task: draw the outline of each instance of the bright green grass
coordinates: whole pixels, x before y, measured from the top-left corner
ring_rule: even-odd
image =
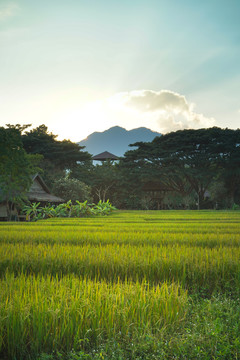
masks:
[[[0,223],[0,358],[25,359],[32,354],[34,360],[38,353],[59,351],[63,354],[73,349],[77,351],[86,350],[92,354],[90,358],[102,359],[101,350],[94,355],[92,349],[104,349],[106,359],[114,359],[110,354],[116,344],[119,359],[142,359],[165,358],[222,358],[237,357],[240,345],[236,316],[240,285],[240,212],[187,211],[119,211],[106,218],[51,219],[34,223]],[[229,317],[228,327],[224,327],[225,319],[221,310],[217,316],[215,302],[219,302],[219,309],[225,309],[221,304],[226,304]],[[213,334],[215,343],[213,350],[205,330],[214,326]],[[197,348],[191,347],[190,334],[197,344]],[[209,302],[209,308],[204,301],[207,297]],[[133,345],[127,351],[129,341]],[[215,300],[224,296],[225,300]],[[224,336],[225,331],[232,335]],[[171,349],[166,343],[171,342]]]

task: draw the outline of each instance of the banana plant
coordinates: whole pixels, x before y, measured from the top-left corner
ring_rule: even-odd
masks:
[[[32,220],[34,221],[38,220],[42,218],[41,209],[39,208],[40,202],[37,203],[35,202],[29,205],[25,205],[23,209],[23,213],[27,214],[26,215],[26,219],[30,221]]]
[[[96,214],[103,215],[107,215],[113,211],[117,209],[109,202],[109,199],[105,202],[104,203],[101,199],[96,205],[95,203],[93,209],[94,209]]]
[[[80,201],[76,200],[76,206],[75,204],[73,208],[74,208],[73,212],[76,217],[79,217],[92,215],[92,212],[90,207],[87,203],[87,201],[83,202],[78,202]]]
[[[40,208],[41,212],[43,218],[51,218],[56,217],[56,207],[54,205],[50,205],[50,204],[44,207]]]
[[[73,205],[71,199],[66,203],[64,203],[57,206],[53,205],[48,205],[44,207],[39,207],[40,203],[33,203],[29,205],[25,205],[23,211],[26,215],[27,220],[31,221],[35,221],[41,219],[51,218],[56,217],[85,217],[93,215],[109,215],[112,211],[117,209],[107,200],[105,203],[101,200],[96,204],[88,204],[87,201],[83,202],[76,201],[76,205]]]
[[[56,217],[71,217],[72,213],[72,202],[70,199],[67,203],[59,204],[55,209],[56,213]]]

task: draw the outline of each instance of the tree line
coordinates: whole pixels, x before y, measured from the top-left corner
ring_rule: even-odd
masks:
[[[29,125],[22,126],[18,124],[0,128],[0,197],[10,202],[23,198],[31,183],[31,176],[38,171],[48,186],[54,194],[66,200],[92,201],[96,202],[110,200],[116,207],[124,209],[166,209],[237,208],[240,204],[240,130],[223,129],[215,127],[207,129],[191,130],[181,130],[156,137],[152,142],[139,142],[130,145],[136,148],[128,151],[116,162],[106,161],[94,166],[92,156],[79,145],[68,140],[58,141],[56,135],[52,134],[45,125],[29,130]]]

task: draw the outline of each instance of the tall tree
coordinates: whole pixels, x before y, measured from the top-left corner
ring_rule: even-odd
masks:
[[[13,204],[23,199],[31,184],[31,176],[38,170],[36,165],[39,160],[39,156],[28,155],[23,147],[21,136],[21,129],[16,127],[11,126],[7,128],[0,127],[0,200],[6,203],[8,218],[11,219],[12,205]]]
[[[49,133],[46,125],[41,125],[36,128],[26,132],[22,137],[24,148],[28,153],[35,154],[41,154],[44,158],[40,165],[44,171],[44,176],[45,180],[50,187],[55,179],[64,177],[66,171],[72,170],[76,167],[78,163],[83,163],[91,159],[91,155],[87,152],[82,151],[83,147],[79,146],[78,144],[74,143],[69,140],[58,141],[57,136],[50,132]]]
[[[240,180],[240,129],[235,130],[229,129],[225,129],[221,131],[221,138],[217,140],[217,144],[218,152],[220,155],[219,163],[221,168],[220,178],[224,183],[225,187],[227,190],[230,206],[232,206],[236,202],[240,202],[240,186],[239,188]]]
[[[184,195],[190,194],[194,190],[197,195],[199,209],[203,201],[207,190],[221,172],[225,177],[225,181],[233,195],[236,191],[237,182],[239,185],[240,161],[240,147],[239,130],[222,129],[214,127],[209,129],[189,130],[182,130],[157,137],[150,143],[139,142],[134,144],[139,149],[128,151],[125,155],[124,161],[144,182],[155,179],[159,181],[170,191],[176,191]]]

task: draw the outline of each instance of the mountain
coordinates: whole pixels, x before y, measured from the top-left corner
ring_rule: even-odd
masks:
[[[126,151],[136,148],[127,146],[139,141],[148,142],[152,141],[156,136],[160,136],[161,134],[153,131],[144,127],[134,129],[129,131],[119,126],[116,126],[102,132],[95,132],[91,134],[85,139],[77,143],[81,146],[85,146],[85,150],[94,155],[107,151],[115,155],[119,156],[123,156]]]

